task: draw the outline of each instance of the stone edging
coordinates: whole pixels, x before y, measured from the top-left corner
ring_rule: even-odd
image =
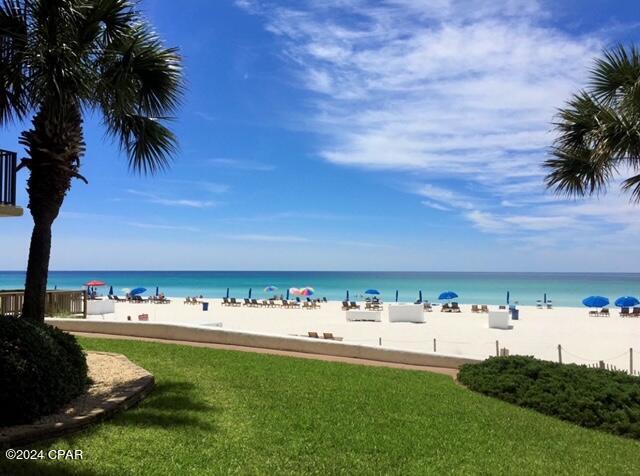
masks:
[[[134,364],[121,354],[105,352],[90,352],[96,354],[110,355],[127,361],[131,366],[135,366],[144,375],[134,380],[126,383],[124,387],[119,389],[120,395],[101,399],[99,403],[91,409],[73,417],[71,421],[55,421],[0,428],[0,449],[20,447],[70,434],[81,430],[91,425],[112,417],[117,413],[127,409],[139,403],[151,392],[155,385],[155,378],[151,373]],[[8,428],[11,432],[2,432]]]

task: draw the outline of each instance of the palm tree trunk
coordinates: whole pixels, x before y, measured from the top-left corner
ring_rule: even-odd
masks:
[[[37,321],[43,321],[46,310],[46,292],[51,244],[51,229],[52,221],[41,220],[41,223],[35,223],[32,234],[27,268],[25,288],[24,303],[22,313],[23,317]]]
[[[28,180],[29,208],[34,221],[28,260],[22,317],[38,322],[44,321],[46,302],[46,293],[52,236],[51,229],[71,184],[71,178],[77,174],[80,158],[84,150],[82,131],[82,119],[79,107],[74,104],[56,104],[52,107],[44,104],[33,119],[33,129],[23,132],[20,142],[25,145],[30,156],[28,163],[31,174]]]

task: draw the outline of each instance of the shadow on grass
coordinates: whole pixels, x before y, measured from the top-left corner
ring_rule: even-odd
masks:
[[[150,395],[135,409],[129,410],[119,415],[110,423],[118,426],[159,427],[163,428],[178,427],[190,427],[210,431],[217,430],[213,420],[213,414],[221,412],[219,408],[204,401],[198,393],[194,384],[186,381],[171,381],[158,383]]]
[[[0,474],[16,476],[28,475],[49,476],[67,476],[71,475],[84,476],[101,476],[107,474],[103,472],[98,472],[86,467],[88,462],[77,461],[53,462],[47,462],[39,460],[19,460],[9,461],[1,457],[5,460],[0,462]]]

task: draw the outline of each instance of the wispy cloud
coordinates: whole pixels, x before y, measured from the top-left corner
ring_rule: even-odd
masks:
[[[217,167],[227,168],[240,170],[253,171],[271,171],[275,169],[275,165],[251,160],[246,160],[227,158],[212,158],[207,160],[208,163]]]
[[[232,235],[224,235],[225,238],[229,239],[245,241],[263,242],[282,243],[308,243],[312,241],[308,238],[294,235],[282,235],[260,234],[234,234]]]
[[[127,189],[127,193],[144,198],[147,202],[162,205],[169,206],[193,208],[208,208],[216,206],[216,202],[207,200],[201,200],[178,198],[168,198],[155,194],[131,189]]]
[[[220,194],[225,193],[229,191],[230,185],[213,182],[205,181],[190,180],[178,179],[160,179],[162,182],[181,185],[186,185],[193,188],[194,187],[213,194]]]
[[[289,58],[299,84],[312,94],[312,113],[308,126],[324,134],[318,154],[327,161],[345,166],[388,171],[427,184],[412,188],[426,208],[456,213],[482,232],[524,240],[545,235],[535,243],[570,243],[589,239],[589,234],[580,234],[596,220],[613,225],[619,240],[635,226],[633,215],[611,216],[595,199],[569,203],[545,193],[542,164],[552,141],[551,124],[555,112],[573,92],[583,85],[594,57],[609,40],[604,30],[579,36],[565,32],[547,22],[554,4],[533,0],[383,0],[375,3],[362,0],[306,0],[285,4],[271,0],[236,0],[236,5],[264,19],[266,29],[280,39],[285,58]],[[615,193],[605,203],[624,210],[627,198]]]
[[[178,231],[199,232],[199,228],[190,226],[173,225],[159,224],[146,223],[138,222],[127,222],[126,225],[130,226],[143,229],[162,230],[174,231]]]

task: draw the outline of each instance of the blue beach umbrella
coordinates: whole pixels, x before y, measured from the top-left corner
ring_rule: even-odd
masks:
[[[395,302],[398,302],[399,292],[400,291],[396,290],[395,295]]]
[[[287,288],[286,295],[286,300],[289,300],[290,294],[290,288]]]
[[[453,299],[459,297],[457,296],[459,295],[452,291],[445,291],[440,294],[438,298],[440,300],[448,300]]]
[[[248,297],[250,300],[252,296],[252,288],[249,288]]]
[[[344,300],[349,301],[349,290],[346,290],[346,299]]]
[[[378,295],[381,293],[376,289],[367,289],[364,294],[373,295]]]
[[[608,305],[609,305],[609,299],[605,297],[601,296],[590,296],[586,298],[581,302],[587,307],[604,307]]]
[[[422,290],[419,290],[419,302],[422,302],[423,300]]]
[[[109,293],[110,297],[111,296],[114,294],[113,291],[113,286],[110,286]]]
[[[637,306],[640,302],[638,299],[632,296],[623,296],[618,298],[615,302],[615,306],[620,307],[632,307]]]
[[[159,288],[160,287],[156,286],[155,295],[158,296],[159,296]]]
[[[269,293],[275,292],[278,288],[276,286],[270,285],[264,288],[264,292]]]
[[[229,298],[230,288],[227,288],[226,291],[226,296],[227,300]]]
[[[510,291],[507,291],[506,298],[506,303],[509,304],[510,302]]]
[[[133,295],[138,295],[143,293],[147,291],[147,289],[142,287],[138,287],[130,291],[130,294]]]

